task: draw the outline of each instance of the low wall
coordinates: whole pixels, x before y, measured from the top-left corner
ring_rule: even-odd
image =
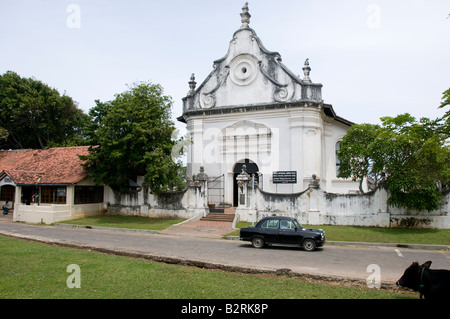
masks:
[[[92,204],[80,204],[76,205],[62,204],[41,204],[39,205],[35,204],[31,205],[19,204],[16,203],[14,208],[13,219],[14,221],[38,224],[51,224],[62,221],[84,217],[100,215],[104,208],[102,203]]]
[[[389,206],[389,208],[391,227],[410,227],[429,228],[446,229],[450,229],[450,193],[446,193],[442,199],[442,203],[438,209],[430,212],[424,211],[410,210],[398,207],[393,207]]]
[[[237,221],[255,222],[266,216],[275,215],[290,216],[296,218],[300,223],[316,225],[344,225],[390,227],[406,227],[450,229],[450,220],[449,211],[450,193],[443,195],[442,203],[439,209],[432,212],[412,210],[387,205],[388,193],[383,187],[372,192],[364,194],[338,194],[328,193],[318,188],[309,188],[303,192],[292,194],[277,194],[264,192],[257,188],[247,190],[247,200],[245,205],[240,205],[237,210]]]
[[[149,188],[144,186],[129,194],[121,194],[109,189],[109,201],[107,205],[107,214],[114,214],[138,216],[153,217],[171,217],[188,219],[198,215],[206,216],[209,211],[207,204],[207,196],[204,195],[205,185],[196,187],[192,186],[183,191],[163,193],[159,195],[155,195],[151,193]]]

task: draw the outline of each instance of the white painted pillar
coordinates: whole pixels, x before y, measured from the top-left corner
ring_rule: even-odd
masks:
[[[297,183],[292,185],[292,192],[299,192],[303,190],[303,157],[304,149],[302,136],[303,132],[303,120],[301,116],[297,115],[290,118],[290,144],[291,151],[290,166],[290,170],[297,172]]]
[[[304,187],[307,187],[312,175],[315,174],[319,180],[323,175],[321,162],[322,160],[322,133],[323,129],[322,120],[319,108],[308,107],[304,109],[303,128],[303,169]]]
[[[187,129],[191,136],[192,140],[192,144],[190,145],[191,149],[189,153],[190,155],[187,161],[187,176],[192,176],[193,172],[198,172],[200,168],[203,164],[203,152],[204,148],[203,141],[203,119],[193,119],[188,122]]]

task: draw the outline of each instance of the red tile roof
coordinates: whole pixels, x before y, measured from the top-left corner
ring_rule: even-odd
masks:
[[[0,171],[5,173],[17,184],[74,184],[81,181],[87,177],[87,171],[80,165],[84,162],[79,159],[78,155],[88,155],[88,146],[77,147],[53,148],[45,150],[18,150],[0,151]]]

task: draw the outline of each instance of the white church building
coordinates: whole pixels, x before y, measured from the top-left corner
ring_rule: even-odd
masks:
[[[183,99],[183,114],[177,120],[186,123],[190,141],[187,153],[187,172],[188,176],[198,173],[202,166],[211,181],[217,181],[217,188],[208,190],[210,193],[217,192],[217,198],[208,200],[216,203],[237,206],[238,185],[235,178],[242,170],[244,163],[247,171],[261,190],[271,193],[298,193],[304,191],[313,180],[313,174],[321,187],[325,192],[342,193],[356,192],[359,184],[348,179],[337,178],[339,163],[336,153],[340,141],[353,123],[337,115],[331,105],[324,102],[322,98],[322,84],[312,82],[310,75],[311,69],[307,58],[302,69],[303,78],[296,75],[282,63],[280,54],[266,49],[254,30],[249,27],[250,16],[247,2],[242,9],[241,18],[242,25],[233,35],[228,51],[224,57],[215,61],[212,71],[198,87],[193,73],[189,82],[190,90]]]

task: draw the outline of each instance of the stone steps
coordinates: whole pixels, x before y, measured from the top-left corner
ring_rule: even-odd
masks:
[[[210,221],[229,222],[233,222],[235,215],[235,208],[226,208],[225,207],[224,212],[212,212],[208,213],[208,215],[202,218],[201,219],[201,220],[206,221]]]
[[[233,222],[235,214],[216,213],[210,213],[205,217],[201,218],[202,221],[216,221],[229,222]]]

